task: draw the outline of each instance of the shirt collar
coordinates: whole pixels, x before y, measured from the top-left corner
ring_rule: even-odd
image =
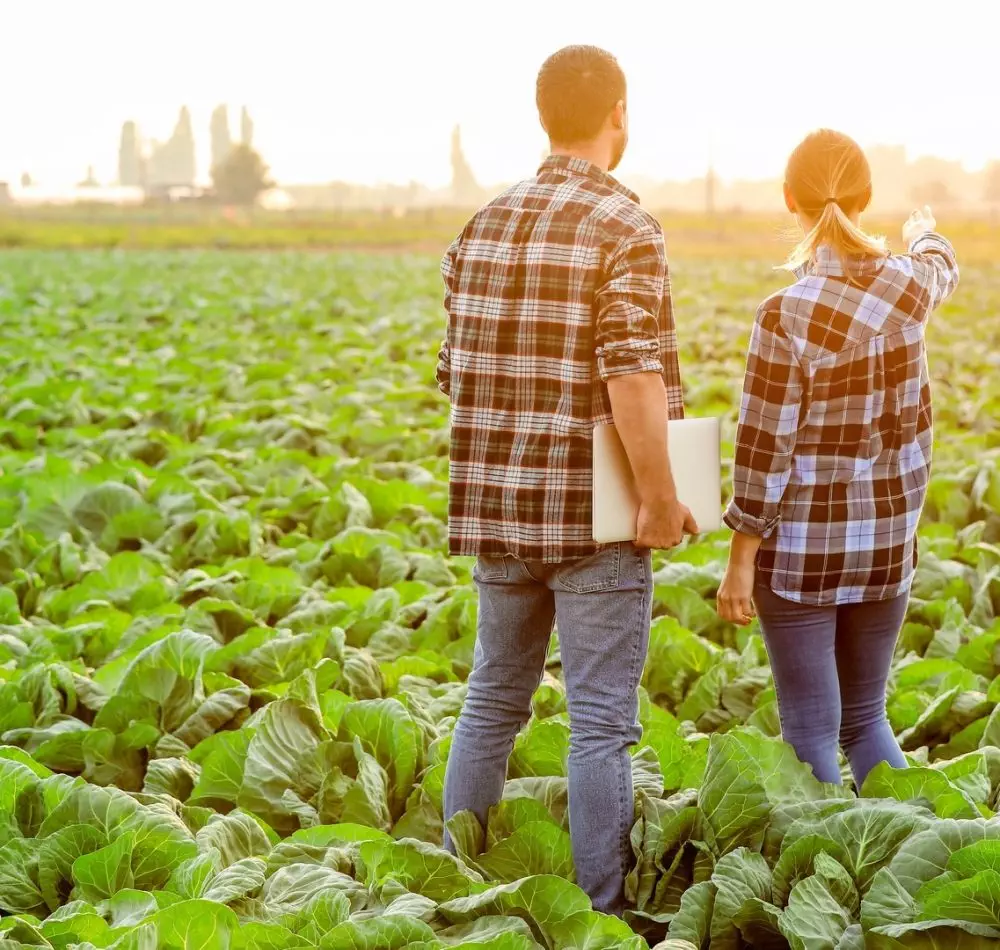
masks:
[[[806,273],[816,276],[827,277],[861,276],[876,273],[882,266],[884,262],[883,258],[869,256],[853,256],[842,259],[830,245],[821,245],[816,249],[813,259],[806,269]]]
[[[634,202],[639,203],[639,199],[637,195],[611,175],[605,172],[595,164],[581,158],[559,155],[553,155],[546,158],[539,169],[539,174],[552,173],[562,175],[566,177],[577,176],[585,177],[598,182],[614,191],[627,197]]]

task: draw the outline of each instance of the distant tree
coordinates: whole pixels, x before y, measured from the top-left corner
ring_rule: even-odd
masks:
[[[20,183],[21,187],[26,189],[31,187],[33,185],[33,181],[32,176],[27,172],[23,172],[20,178]]]
[[[254,124],[252,119],[246,106],[243,106],[241,114],[241,143],[249,148],[253,148],[254,128]]]
[[[229,123],[228,106],[220,105],[212,112],[210,128],[212,168],[221,166],[229,156],[233,146]]]
[[[994,206],[1000,205],[1000,161],[994,161],[986,168],[985,179],[984,198],[987,203]]]
[[[261,193],[273,187],[274,183],[270,180],[268,167],[258,153],[244,143],[234,146],[226,160],[212,171],[212,176],[216,194],[221,201],[229,204],[249,206],[253,204]]]
[[[911,192],[911,200],[918,205],[928,204],[932,206],[942,206],[954,203],[955,197],[946,183],[940,180],[928,180],[914,187]]]
[[[174,158],[176,179],[177,184],[189,185],[194,183],[196,175],[195,144],[191,117],[188,107],[184,106],[181,110],[171,143],[176,151]]]

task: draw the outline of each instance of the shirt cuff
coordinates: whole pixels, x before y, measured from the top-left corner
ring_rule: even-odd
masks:
[[[610,377],[644,373],[663,374],[663,365],[660,358],[660,349],[658,341],[644,341],[613,344],[599,348],[596,352],[599,377],[606,382]]]
[[[734,500],[729,503],[724,516],[724,521],[727,526],[740,533],[766,540],[773,534],[781,520],[780,513],[769,519],[761,516],[755,516],[741,510]]]
[[[953,259],[955,256],[955,251],[949,240],[937,232],[929,231],[919,235],[910,242],[908,252],[912,254],[925,252],[929,250],[942,250],[949,254]]]

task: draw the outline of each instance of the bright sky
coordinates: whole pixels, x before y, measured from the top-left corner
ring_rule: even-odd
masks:
[[[823,124],[838,127],[865,143],[904,143],[913,155],[932,153],[963,161],[971,171],[1000,154],[998,37],[1000,5],[992,0],[843,0],[826,3],[803,0],[559,0],[420,0],[279,0],[1,0],[0,5],[0,179],[15,180],[23,170],[49,186],[81,180],[89,163],[104,183],[116,176],[118,139],[123,119],[134,118],[148,137],[167,138],[182,103],[192,108],[201,174],[207,173],[210,111],[228,101],[235,133],[241,104],[247,103],[256,122],[256,143],[280,181],[419,181],[438,186],[449,181],[449,136],[454,123],[461,123],[468,157],[482,184],[513,180],[533,172],[544,144],[534,106],[534,77],[545,55],[570,42],[594,42],[616,53],[629,78],[631,144],[621,171],[623,177],[683,178],[703,174],[710,151],[723,178],[776,176],[800,135]]]

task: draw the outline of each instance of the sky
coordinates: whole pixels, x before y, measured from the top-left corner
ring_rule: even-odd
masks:
[[[788,153],[805,133],[819,126],[837,127],[865,144],[904,144],[911,155],[936,154],[975,170],[1000,154],[1000,73],[995,62],[1000,6],[992,0],[842,0],[833,4],[778,0],[560,0],[354,2],[322,0],[0,0],[0,180],[17,180],[25,170],[39,183],[60,187],[83,179],[89,164],[105,184],[116,178],[121,122],[133,118],[148,138],[167,139],[181,105],[190,106],[198,141],[200,175],[208,174],[209,114],[218,103],[230,104],[234,134],[244,103],[256,122],[255,142],[279,182],[447,183],[450,177],[450,133],[460,123],[467,156],[481,184],[507,182],[532,174],[545,145],[534,105],[534,77],[545,56],[567,43],[596,43],[616,53],[629,81],[630,143],[620,176],[678,180],[703,174],[710,159],[723,179],[779,176]]]

